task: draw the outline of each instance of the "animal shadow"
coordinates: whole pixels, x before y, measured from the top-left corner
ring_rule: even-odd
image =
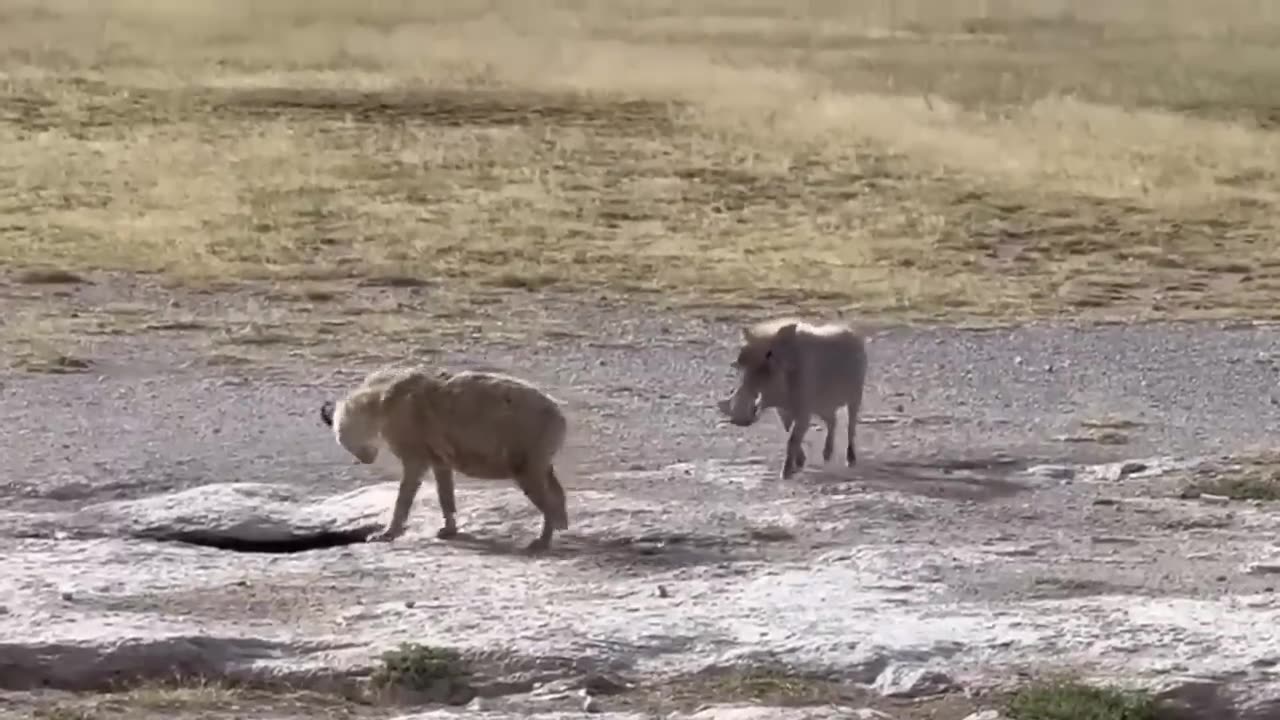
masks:
[[[676,532],[663,533],[653,532],[630,536],[602,535],[569,531],[557,535],[548,550],[532,553],[526,550],[527,542],[512,537],[478,536],[472,533],[460,531],[457,535],[444,542],[456,549],[487,555],[506,556],[514,558],[558,558],[597,561],[609,564],[621,563],[658,568],[684,567],[724,563],[747,559],[750,543],[735,537]]]
[[[999,456],[984,458],[947,458],[895,461],[860,460],[855,468],[837,468],[830,467],[814,468],[810,476],[824,483],[844,483],[855,482],[871,490],[877,491],[906,493],[936,499],[983,502],[1001,499],[1032,489],[1030,484],[1012,479],[1013,475],[1030,466],[1031,462]]]

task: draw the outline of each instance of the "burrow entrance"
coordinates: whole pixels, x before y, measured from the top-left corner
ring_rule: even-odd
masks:
[[[154,541],[179,543],[239,553],[290,554],[327,549],[363,543],[372,535],[379,530],[381,526],[367,526],[353,529],[300,533],[271,538],[249,538],[237,536],[233,533],[210,530],[189,530],[166,532],[140,532],[136,537]]]

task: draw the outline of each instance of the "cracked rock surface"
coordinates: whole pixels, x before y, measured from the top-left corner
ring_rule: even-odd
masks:
[[[523,347],[472,344],[432,357],[447,367],[499,367],[543,383],[568,402],[575,425],[568,476],[570,527],[542,557],[521,552],[540,526],[536,512],[510,483],[459,479],[460,538],[441,541],[433,492],[424,487],[405,535],[390,545],[360,541],[386,519],[396,490],[391,470],[354,465],[317,420],[315,409],[371,368],[277,364],[270,370],[202,366],[181,342],[104,342],[90,375],[7,375],[0,405],[10,427],[0,523],[0,686],[98,690],[124,678],[157,679],[171,672],[335,689],[369,672],[382,652],[406,641],[456,648],[477,661],[490,696],[524,694],[553,679],[607,672],[648,684],[718,668],[773,664],[844,679],[886,698],[912,698],[996,685],[1020,673],[1060,667],[1218,705],[1221,717],[1263,717],[1280,693],[1271,670],[1280,659],[1280,606],[1274,592],[1280,517],[1270,503],[1180,497],[1185,480],[1267,445],[1280,422],[1272,401],[1276,369],[1256,359],[1280,339],[1273,328],[1178,324],[1084,329],[1049,325],[1003,330],[887,330],[875,335],[858,467],[820,466],[821,427],[809,434],[810,467],[789,482],[774,480],[785,438],[771,415],[747,431],[720,423],[712,403],[730,389],[734,324],[632,316],[602,319],[616,345],[547,341]],[[601,697],[602,712],[528,711],[510,717],[651,717]],[[675,717],[753,720],[759,708],[725,706]],[[767,717],[800,720],[854,716],[820,708],[771,710]],[[460,716],[461,708],[421,708],[383,715],[419,720]],[[1083,439],[1105,425],[1125,442]],[[472,711],[465,717],[506,718],[506,710]]]

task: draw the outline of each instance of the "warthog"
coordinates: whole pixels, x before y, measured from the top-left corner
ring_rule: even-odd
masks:
[[[457,535],[454,470],[478,479],[512,479],[544,517],[540,536],[526,548],[535,551],[549,548],[554,531],[569,528],[565,495],[552,463],[567,438],[567,421],[557,400],[526,381],[499,373],[468,371],[453,373],[415,368],[391,368],[372,371],[361,384],[337,402],[325,401],[320,411],[322,421],[333,429],[337,442],[363,463],[374,463],[381,439],[402,464],[402,476],[390,523],[371,541],[391,541],[402,534],[426,469],[432,469],[444,525],[435,535],[443,539]]]
[[[780,474],[783,480],[792,476],[807,462],[802,445],[813,414],[825,423],[827,432],[823,453],[824,461],[829,462],[834,452],[836,413],[841,406],[847,407],[847,460],[849,467],[856,464],[855,435],[867,369],[866,340],[846,326],[837,324],[811,325],[789,317],[760,322],[743,328],[743,344],[733,365],[739,374],[739,383],[731,397],[718,402],[718,409],[735,425],[746,427],[755,423],[763,409],[775,408],[784,428],[790,432],[785,459]]]

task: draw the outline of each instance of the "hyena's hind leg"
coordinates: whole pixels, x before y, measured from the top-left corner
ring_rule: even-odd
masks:
[[[557,526],[563,524],[567,525],[567,518],[564,518],[553,497],[553,492],[550,486],[551,473],[546,465],[524,467],[515,473],[514,478],[520,489],[531,502],[543,515],[543,521],[539,537],[529,543],[526,549],[533,552],[543,551],[548,549]],[[560,487],[557,480],[556,487]]]
[[[456,517],[457,511],[456,503],[454,473],[451,467],[436,464],[433,469],[436,486],[438,504],[443,518],[443,526],[436,532],[436,537],[440,539],[447,539],[455,537],[458,533]]]
[[[548,509],[552,511],[555,530],[568,530],[569,524],[565,491],[559,481],[553,466],[549,466],[547,471]]]

